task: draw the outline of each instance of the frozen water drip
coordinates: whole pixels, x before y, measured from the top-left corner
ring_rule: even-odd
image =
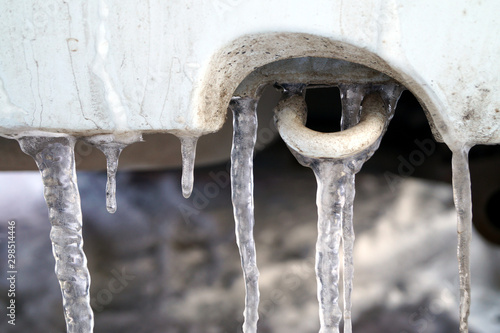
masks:
[[[460,324],[460,333],[468,333],[468,318],[470,313],[471,295],[470,251],[472,235],[472,206],[471,183],[468,160],[468,154],[470,147],[465,145],[458,148],[452,149],[453,154],[452,161],[453,186],[454,200],[457,212],[457,222],[458,244],[457,252],[459,272],[460,298],[460,306],[459,310]]]
[[[377,149],[384,134],[402,88],[391,87],[386,89],[395,93],[385,94],[371,93],[365,97],[365,92],[386,91],[372,86],[351,85],[340,87],[342,102],[342,119],[341,124],[342,132],[334,133],[318,133],[306,128],[306,107],[304,93],[285,91],[284,99],[279,103],[275,111],[275,119],[278,130],[292,153],[302,165],[309,167],[313,170],[318,184],[316,204],[318,208],[318,237],[316,245],[316,271],[318,287],[318,299],[320,307],[320,333],[338,333],[342,314],[338,303],[340,266],[339,257],[340,247],[342,243],[344,252],[344,333],[352,333],[351,314],[351,297],[354,266],[353,257],[354,233],[352,219],[353,203],[355,192],[355,175],[361,168],[364,162],[370,158]]]
[[[124,135],[117,137],[113,135],[96,135],[91,137],[85,138],[85,141],[95,146],[102,151],[106,158],[107,166],[106,202],[106,206],[109,213],[115,213],[117,208],[116,197],[116,176],[118,165],[120,155],[124,148],[134,142],[142,141],[142,135],[133,133],[132,134]]]
[[[240,254],[246,290],[243,331],[245,333],[257,333],[259,296],[258,280],[259,274],[256,261],[256,252],[253,234],[254,221],[254,209],[253,190],[254,186],[253,173],[253,157],[257,131],[257,100],[248,97],[244,98],[232,98],[230,105],[233,115],[233,140],[231,154],[231,182],[232,198],[235,222],[236,239]]]
[[[62,291],[64,314],[68,333],[91,333],[93,329],[93,314],[90,304],[90,276],[87,266],[87,260],[83,250],[82,225],[82,216],[75,167],[74,148],[75,138],[70,136],[25,136],[17,139],[23,151],[34,159],[41,173],[44,186],[44,194],[49,213],[49,219],[52,226],[50,236],[52,243],[53,254],[55,258],[55,271]]]
[[[189,198],[193,190],[194,180],[194,166],[195,162],[196,148],[198,137],[180,137],[181,146],[182,166],[182,176],[181,183],[183,196],[186,198]]]

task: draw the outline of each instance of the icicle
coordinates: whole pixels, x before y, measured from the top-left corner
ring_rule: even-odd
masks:
[[[394,115],[395,110],[400,97],[404,90],[407,89],[403,86],[395,83],[391,84],[381,85],[377,87],[386,106],[386,110],[388,119],[390,121]]]
[[[340,94],[341,94],[342,109],[341,126],[341,130],[345,130],[355,125],[359,122],[360,118],[360,108],[362,100],[367,89],[366,85],[352,84],[347,85],[339,85]]]
[[[98,135],[85,138],[87,142],[95,146],[105,154],[107,165],[106,203],[106,206],[109,213],[115,213],[117,208],[116,197],[116,175],[119,161],[119,157],[124,148],[134,142],[142,141],[141,135],[133,133],[126,136],[122,136],[118,138],[113,135]]]
[[[127,145],[121,144],[116,143],[114,144],[106,144],[99,147],[100,150],[105,154],[107,162],[107,173],[106,196],[106,206],[109,213],[115,213],[117,208],[116,199],[116,174],[118,165],[119,157],[122,151]]]
[[[472,233],[472,209],[471,184],[468,160],[468,154],[470,147],[465,146],[459,149],[452,149],[453,154],[452,163],[454,201],[457,211],[458,248],[457,252],[459,267],[460,295],[460,333],[468,333],[468,318],[470,311],[471,296],[470,295],[471,278],[470,265],[470,249]]]
[[[314,172],[318,185],[316,202],[318,207],[318,236],[316,246],[316,270],[318,286],[318,298],[320,306],[320,321],[321,327],[320,332],[325,333],[334,332],[338,332],[340,322],[342,313],[338,304],[339,292],[339,250],[342,237],[342,212],[344,208],[345,200],[345,176],[342,163],[337,163],[329,161],[319,161],[310,165]]]
[[[353,224],[353,205],[355,194],[355,174],[350,170],[346,170],[345,185],[344,194],[345,192],[345,203],[343,209],[342,221],[343,229],[343,250],[344,258],[343,269],[344,267],[343,276],[344,306],[344,333],[352,333],[351,310],[352,306],[351,297],[353,288],[354,266],[354,261],[353,252],[355,236]]]
[[[253,155],[257,130],[256,100],[249,98],[241,98],[231,100],[230,108],[233,113],[233,143],[231,153],[231,179],[232,199],[236,228],[236,238],[241,258],[246,292],[243,329],[243,333],[257,333],[258,309],[259,299],[258,278],[259,274],[256,261],[256,253],[253,235],[254,217],[253,190]]]
[[[185,198],[189,198],[191,194],[193,189],[194,179],[194,166],[195,160],[196,148],[198,137],[180,137],[181,144],[182,166],[182,178],[181,182],[183,195]]]
[[[44,195],[49,211],[49,217],[52,227],[50,234],[55,262],[55,270],[62,292],[64,312],[68,333],[90,333],[93,329],[93,315],[90,303],[89,289],[90,285],[90,276],[87,266],[87,260],[83,250],[82,225],[82,217],[75,168],[74,149],[75,139],[69,136],[51,137],[39,137],[32,136],[18,138],[21,149],[27,154],[33,157],[41,173],[44,186]]]
[[[352,328],[351,311],[352,305],[351,298],[353,286],[354,268],[354,262],[353,253],[355,236],[353,224],[353,203],[355,195],[355,174],[347,168],[344,185],[345,202],[342,213],[342,242],[344,258],[343,267],[344,317],[344,333],[352,333]],[[362,85],[343,85],[339,87],[341,94],[342,107],[341,130],[345,130],[359,123],[360,118],[361,104],[367,87]]]
[[[355,156],[343,159],[328,159],[310,158],[293,151],[292,152],[299,162],[303,165],[312,168],[318,184],[316,204],[318,208],[318,237],[316,247],[316,271],[318,287],[318,299],[320,306],[320,333],[339,333],[339,325],[342,315],[338,302],[339,294],[339,253],[341,241],[343,242],[344,252],[344,297],[345,301],[344,310],[344,333],[352,332],[351,318],[351,298],[353,271],[353,255],[354,233],[352,219],[352,213],[355,190],[354,189],[354,175],[360,170],[363,163],[371,156],[378,146],[377,143],[371,150]]]
[[[275,114],[278,129],[293,154],[302,165],[309,167],[313,170],[318,184],[316,204],[318,208],[318,238],[316,246],[316,271],[318,287],[318,299],[320,307],[320,333],[338,333],[342,313],[338,304],[339,292],[338,286],[339,280],[339,251],[342,240],[344,248],[344,298],[345,302],[344,315],[344,333],[352,333],[351,314],[351,299],[353,272],[353,253],[354,233],[352,219],[353,205],[355,190],[355,175],[376,150],[387,127],[391,112],[400,94],[392,100],[386,100],[385,121],[380,129],[373,128],[379,135],[368,145],[362,142],[365,148],[350,155],[344,155],[335,150],[338,157],[319,156],[315,154],[328,154],[327,150],[318,150],[316,145],[303,145],[292,138],[299,132],[292,132],[283,127],[287,125],[294,127],[293,131],[304,131],[304,135],[300,136],[315,141],[325,139],[329,148],[335,141],[331,138],[337,138],[339,146],[350,147],[344,140],[356,139],[347,137],[343,134],[334,136],[323,133],[314,133],[308,129],[301,130],[297,125],[297,120],[305,124],[305,113],[301,110],[296,110],[295,120],[291,120],[287,107],[298,108],[305,106],[305,102],[299,103],[295,96],[288,96],[279,104]],[[343,101],[342,130],[355,125],[359,122],[359,108],[366,89],[354,86],[350,87],[341,87]],[[370,97],[370,104],[366,112],[374,113],[383,105],[380,98]]]

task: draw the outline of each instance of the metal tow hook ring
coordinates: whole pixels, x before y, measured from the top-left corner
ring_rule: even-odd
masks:
[[[377,141],[385,131],[387,120],[383,99],[377,94],[373,93],[365,97],[362,103],[362,113],[360,121],[358,124],[346,130],[332,133],[325,133],[317,132],[305,127],[307,112],[307,107],[303,95],[294,95],[281,101],[275,109],[275,120],[277,128],[282,138],[289,147],[303,155],[312,158],[326,158],[339,159],[361,153],[377,142]]]

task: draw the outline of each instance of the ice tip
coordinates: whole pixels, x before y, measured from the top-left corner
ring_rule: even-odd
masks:
[[[107,207],[107,211],[112,214],[114,214],[115,213],[117,209],[116,205],[109,205],[108,203]]]
[[[187,199],[191,196],[193,189],[193,187],[188,185],[189,186],[185,186],[183,183],[182,187],[182,191],[183,197]]]
[[[108,212],[112,214],[113,214],[116,212],[117,208],[116,198],[115,193],[110,193],[108,192],[106,196],[106,207]]]
[[[193,173],[193,169],[183,168],[182,173],[181,181],[182,193],[184,197],[186,199],[190,197],[193,191],[194,177]]]

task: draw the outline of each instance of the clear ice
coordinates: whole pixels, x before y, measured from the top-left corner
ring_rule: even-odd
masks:
[[[245,333],[257,333],[259,296],[258,281],[259,274],[257,266],[255,244],[253,236],[254,218],[253,184],[253,156],[257,130],[257,116],[256,111],[257,101],[251,98],[233,98],[229,106],[233,113],[233,141],[231,153],[231,180],[232,198],[235,222],[236,239],[240,254],[246,290],[243,331]]]
[[[131,134],[117,140],[114,135],[98,135],[85,138],[86,141],[95,146],[102,151],[106,158],[107,166],[106,202],[106,206],[109,213],[115,213],[117,209],[116,194],[116,175],[119,161],[119,157],[124,148],[128,146],[131,143],[143,140],[142,139],[141,135]]]
[[[458,243],[457,253],[459,268],[460,302],[460,308],[459,312],[460,320],[460,333],[468,333],[468,319],[470,311],[471,298],[470,293],[471,282],[470,261],[470,250],[472,234],[472,208],[471,185],[470,175],[468,161],[468,154],[470,147],[465,146],[458,149],[452,149],[453,154],[452,161],[453,184],[454,200],[457,212],[457,221]]]
[[[182,176],[181,183],[183,196],[186,198],[189,198],[193,190],[194,178],[194,166],[195,160],[196,148],[198,137],[180,137],[181,144],[182,166]]]
[[[83,250],[82,225],[82,217],[75,168],[74,148],[75,138],[67,136],[49,137],[29,136],[17,138],[23,151],[34,159],[40,171],[44,186],[44,194],[49,212],[49,218],[52,226],[50,236],[52,243],[53,254],[55,258],[55,272],[59,281],[62,293],[64,313],[68,333],[90,333],[93,329],[93,314],[90,304],[90,276],[87,266],[87,260]]]
[[[301,154],[289,147],[293,154],[302,165],[309,167],[313,170],[318,184],[316,201],[318,209],[318,237],[316,245],[316,272],[318,288],[318,299],[320,307],[320,333],[338,333],[342,314],[339,305],[340,247],[342,243],[344,254],[344,333],[352,333],[351,314],[351,298],[354,269],[353,256],[354,235],[353,222],[353,204],[355,193],[355,175],[378,148],[382,137],[381,135],[377,141],[367,149],[353,156],[338,159],[324,158],[311,158]],[[340,86],[342,102],[342,110],[341,129],[344,130],[357,124],[360,118],[361,103],[366,92],[375,90],[380,93],[385,103],[387,115],[386,128],[393,114],[398,99],[403,89],[398,86],[369,87],[358,85]]]
[[[355,195],[355,177],[353,172],[347,172],[345,176],[345,186],[344,190],[345,202],[342,213],[342,239],[344,259],[343,265],[344,309],[343,318],[344,316],[344,333],[351,333],[352,329],[351,310],[352,306],[351,297],[353,287],[354,269],[354,261],[353,254],[355,235],[353,225],[353,203]],[[363,99],[367,87],[363,85],[341,85],[339,88],[341,96],[342,107],[341,130],[345,130],[357,124],[360,120],[361,103]]]

